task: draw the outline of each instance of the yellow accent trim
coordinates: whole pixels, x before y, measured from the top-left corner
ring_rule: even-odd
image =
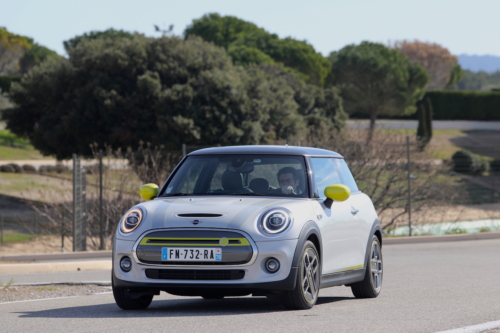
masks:
[[[146,184],[141,186],[139,190],[139,193],[142,199],[148,201],[157,196],[159,192],[159,188],[158,185],[150,183],[151,184]]]
[[[150,245],[173,246],[211,246],[218,247],[223,246],[219,243],[215,244],[188,244],[168,243],[169,240],[191,240],[202,241],[213,240],[220,241],[221,238],[176,238],[154,237],[144,237],[141,241],[139,245]],[[236,240],[240,242],[239,244],[228,244],[225,246],[250,246],[249,241],[245,238],[225,238],[229,241],[227,242]],[[156,243],[152,244],[147,241],[151,239],[152,240],[163,240],[168,241],[165,243]]]
[[[341,184],[337,184],[335,185],[331,185],[326,187],[324,191],[324,193],[326,197],[335,201],[343,201],[347,200],[350,196],[350,189],[346,186]]]

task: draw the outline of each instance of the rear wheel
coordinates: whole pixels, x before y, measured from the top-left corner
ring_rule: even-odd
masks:
[[[116,303],[121,309],[126,310],[142,310],[148,308],[152,301],[154,295],[144,295],[137,298],[131,298],[125,288],[119,288],[115,287],[112,281],[112,289],[114,298]],[[113,282],[113,277],[112,280]]]
[[[297,277],[297,281],[295,289],[291,291],[285,291],[283,297],[283,305],[288,309],[301,310],[313,308],[318,298],[320,281],[321,267],[319,256],[315,246],[312,242],[308,241],[304,243],[302,250],[302,254]]]
[[[374,235],[372,238],[372,241],[370,255],[368,259],[368,266],[367,264],[364,280],[351,285],[351,289],[353,293],[356,298],[373,298],[377,297],[380,293],[382,284],[383,272],[383,261],[382,256],[381,245],[378,237]]]

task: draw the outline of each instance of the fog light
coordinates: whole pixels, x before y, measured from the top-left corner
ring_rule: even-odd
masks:
[[[278,271],[280,267],[280,263],[277,259],[273,258],[270,258],[266,260],[265,265],[266,270],[270,273],[274,273]]]
[[[120,266],[123,271],[125,272],[129,272],[131,270],[132,264],[131,259],[128,257],[123,257],[120,262]]]

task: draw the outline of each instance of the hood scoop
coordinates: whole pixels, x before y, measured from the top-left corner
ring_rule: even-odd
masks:
[[[177,214],[177,217],[184,218],[214,218],[221,217],[224,215],[222,214],[203,213],[187,213],[185,214]]]

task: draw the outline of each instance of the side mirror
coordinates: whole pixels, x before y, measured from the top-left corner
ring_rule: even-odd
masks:
[[[151,200],[152,199],[158,195],[159,191],[159,187],[155,184],[149,183],[151,184],[146,184],[141,186],[139,192],[141,198],[147,201]]]
[[[324,193],[327,198],[324,202],[324,203],[327,208],[331,208],[333,201],[343,201],[347,200],[350,196],[350,190],[347,186],[340,184],[334,184],[336,185],[331,185],[326,187],[324,191]]]

